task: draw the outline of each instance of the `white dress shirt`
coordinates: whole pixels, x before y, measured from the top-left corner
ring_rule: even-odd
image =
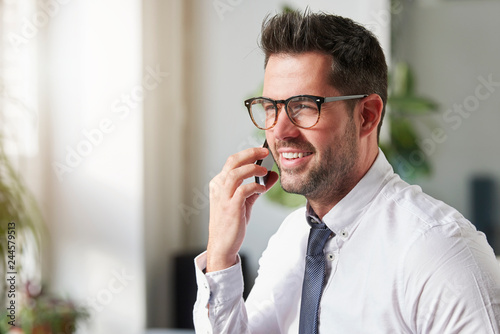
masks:
[[[319,333],[357,333],[438,333],[500,333],[500,267],[483,233],[476,231],[475,227],[453,208],[423,193],[419,186],[410,186],[395,174],[381,151],[371,168],[354,189],[324,216],[323,221],[337,235],[326,243],[324,253],[327,260],[326,280],[320,305]],[[206,267],[206,253],[199,255],[195,260],[198,294],[194,310],[194,320],[197,333],[228,333],[232,334],[253,333],[298,333],[301,294],[304,271],[306,246],[310,227],[305,219],[306,209],[301,208],[288,216],[271,239],[259,262],[258,276],[246,302],[242,300],[243,283],[240,263],[221,271],[204,274],[202,270]]]

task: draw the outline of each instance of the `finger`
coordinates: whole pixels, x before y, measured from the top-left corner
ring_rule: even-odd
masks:
[[[257,176],[265,176],[269,171],[264,167],[253,164],[248,164],[235,169],[234,169],[227,173],[227,175],[225,183],[230,195],[231,196],[243,182],[246,179]]]
[[[227,172],[238,167],[248,164],[253,164],[257,160],[263,159],[269,154],[269,150],[265,148],[250,148],[245,150],[241,151],[230,156],[227,160],[223,168],[223,172]]]
[[[221,173],[215,177],[210,181],[209,186],[210,194],[211,198],[221,198],[222,195],[227,201],[231,198],[238,187],[243,183],[245,179],[256,176],[264,176],[268,173],[267,168],[253,164],[247,164],[247,165],[231,170],[226,173]]]
[[[235,192],[232,199],[240,202],[243,203],[249,198],[254,195],[262,193],[266,191],[266,187],[257,183],[253,182],[251,183],[245,184],[238,187]]]
[[[256,201],[260,196],[261,194],[259,193],[255,193],[246,199],[247,210],[251,209]]]

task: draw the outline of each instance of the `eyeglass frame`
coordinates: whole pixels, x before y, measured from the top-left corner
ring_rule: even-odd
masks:
[[[273,128],[276,124],[278,119],[280,108],[278,108],[278,104],[284,104],[286,114],[291,122],[296,126],[303,129],[309,129],[315,126],[319,122],[321,114],[321,105],[324,103],[356,99],[364,98],[370,95],[367,94],[360,95],[352,95],[332,97],[323,97],[311,95],[299,95],[293,96],[285,100],[275,100],[265,97],[256,97],[245,100],[244,103],[247,108],[250,117],[252,121],[256,127],[262,130],[268,130]],[[298,124],[292,119],[288,111],[288,103],[293,99],[301,97],[310,98],[316,102],[318,109],[318,116],[316,122],[312,125],[308,127],[305,127]],[[272,125],[267,128],[263,128],[258,125],[254,119],[251,110],[252,102],[258,99],[263,99],[269,101],[274,105],[275,109],[275,119]]]

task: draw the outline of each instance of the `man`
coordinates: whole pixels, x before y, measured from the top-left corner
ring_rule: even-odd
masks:
[[[422,193],[420,187],[408,185],[397,176],[378,147],[378,136],[387,98],[387,69],[383,53],[377,40],[370,32],[348,19],[331,15],[293,12],[269,18],[263,25],[261,45],[265,53],[265,72],[263,96],[245,101],[253,122],[266,132],[267,143],[278,167],[283,190],[306,196],[308,206],[290,214],[270,241],[260,260],[258,277],[246,302],[242,298],[243,285],[238,253],[244,238],[252,207],[256,200],[277,181],[278,175],[270,172],[267,185],[242,182],[247,178],[266,175],[266,169],[253,163],[269,154],[264,148],[248,149],[232,155],[210,185],[210,219],[207,251],[195,259],[197,280],[199,289],[193,316],[198,333],[500,333],[500,268],[483,234],[454,209]]]

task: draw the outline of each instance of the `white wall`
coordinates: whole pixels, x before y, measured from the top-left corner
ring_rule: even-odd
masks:
[[[179,207],[182,200],[184,176],[185,128],[186,111],[185,106],[186,94],[184,88],[185,77],[184,54],[185,35],[184,26],[185,4],[184,0],[145,0],[143,4],[143,41],[142,50],[144,63],[159,68],[164,75],[164,82],[153,91],[149,92],[144,103],[144,246],[146,277],[147,321],[148,327],[160,327],[171,326],[174,311],[172,303],[173,287],[173,256],[186,247],[184,237],[183,224],[180,215]]]
[[[433,175],[428,179],[418,181],[427,192],[459,209],[466,217],[471,218],[470,193],[470,180],[475,175],[490,175],[498,182],[500,178],[500,152],[498,128],[500,121],[500,45],[499,41],[500,23],[498,16],[500,5],[498,1],[429,1],[424,4],[416,3],[408,13],[408,20],[402,36],[402,45],[404,49],[404,56],[414,68],[417,76],[417,91],[436,100],[441,105],[440,114],[432,118],[431,129],[441,129],[442,133],[438,141],[434,140],[428,130],[424,132],[424,138],[429,140],[426,147],[434,169]],[[495,84],[487,90],[481,80],[489,81],[490,76]],[[499,223],[498,209],[495,222]]]
[[[52,291],[87,305],[92,314],[84,333],[141,333],[145,321],[142,213],[142,108],[140,103],[130,108],[130,114],[124,115],[122,96],[133,94],[132,89],[142,83],[141,40],[141,3],[137,0],[114,0],[102,1],[75,0],[52,2],[50,18],[31,42],[41,45],[40,78],[40,96],[43,121],[41,154],[45,157],[45,193],[42,201],[50,234],[46,255],[50,260],[45,269]]]
[[[204,249],[207,241],[208,219],[208,203],[207,190],[210,179],[219,172],[229,155],[248,147],[261,145],[262,140],[257,138],[257,132],[250,120],[242,100],[257,94],[263,80],[263,55],[257,45],[263,18],[267,15],[279,12],[284,1],[222,1],[191,1],[188,10],[190,12],[188,60],[190,67],[189,88],[189,121],[187,136],[189,149],[187,157],[185,205],[192,209],[186,215],[187,242],[193,248]],[[312,11],[320,10],[349,17],[359,22],[369,24],[380,37],[384,47],[388,51],[389,9],[385,0],[373,1],[364,0],[352,1],[285,1],[296,9],[305,9],[308,5]],[[278,207],[261,198],[255,206],[242,250],[248,257],[253,279],[257,269],[257,262],[270,237],[290,210]]]

